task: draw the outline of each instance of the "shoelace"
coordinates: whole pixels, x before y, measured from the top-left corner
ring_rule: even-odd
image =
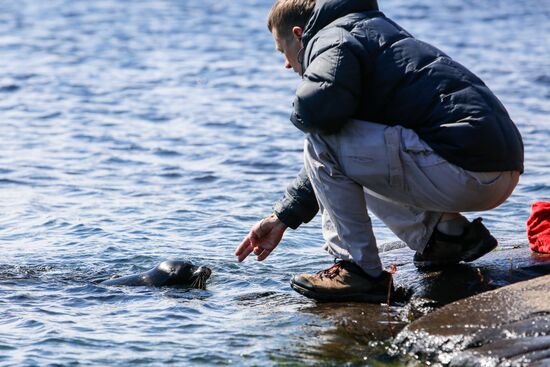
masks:
[[[327,277],[329,279],[331,279],[339,275],[340,271],[342,268],[341,262],[338,262],[329,268],[325,270],[323,270],[317,273],[322,280],[323,277]]]

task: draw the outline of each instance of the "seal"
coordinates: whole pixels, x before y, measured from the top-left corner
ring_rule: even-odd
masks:
[[[99,284],[110,286],[149,286],[153,287],[174,286],[193,288],[205,289],[206,281],[211,276],[211,270],[203,266],[196,266],[187,261],[164,261],[148,271],[142,273],[110,279],[102,282]]]

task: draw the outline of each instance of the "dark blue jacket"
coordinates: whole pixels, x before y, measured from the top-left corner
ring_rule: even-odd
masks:
[[[520,134],[504,107],[484,83],[470,71],[436,48],[415,38],[378,10],[375,0],[317,0],[315,10],[305,29],[303,40],[304,45],[303,80],[297,91],[291,120],[294,125],[304,132],[327,134],[338,132],[348,119],[353,118],[392,126],[400,125],[413,130],[441,156],[450,162],[470,171],[523,171],[523,145]],[[278,218],[293,229],[310,220],[319,210],[311,185],[303,169],[297,179],[288,187],[284,198],[273,207]]]

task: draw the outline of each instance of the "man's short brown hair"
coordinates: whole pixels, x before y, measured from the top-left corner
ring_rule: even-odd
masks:
[[[280,36],[285,37],[290,36],[292,27],[297,26],[301,27],[303,29],[311,16],[315,5],[315,0],[276,0],[268,16],[267,27],[271,33],[275,28]]]

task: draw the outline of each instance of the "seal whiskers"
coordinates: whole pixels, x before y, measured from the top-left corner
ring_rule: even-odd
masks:
[[[196,277],[191,286],[192,288],[205,289],[206,284],[206,280],[210,277],[211,273],[211,270],[205,267],[200,266],[193,274]]]

